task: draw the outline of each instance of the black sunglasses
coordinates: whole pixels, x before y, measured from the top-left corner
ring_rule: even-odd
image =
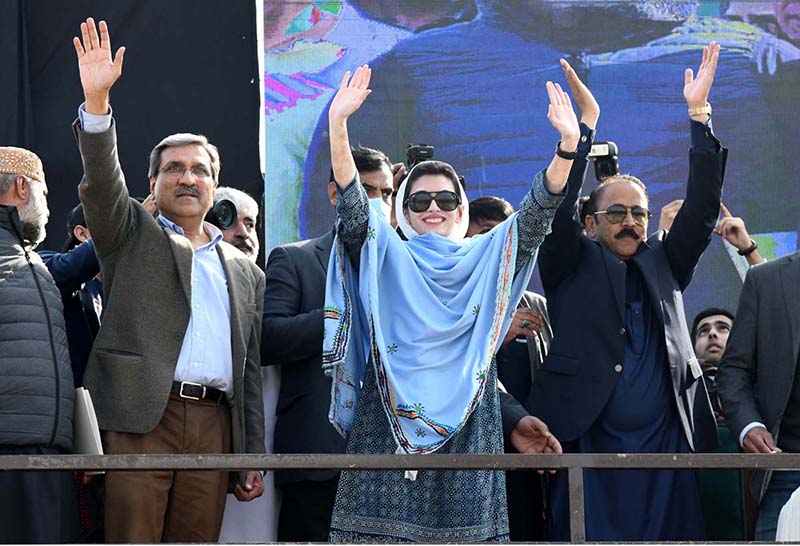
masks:
[[[435,201],[439,209],[445,212],[450,212],[456,210],[461,203],[461,199],[460,195],[452,191],[446,190],[436,192],[419,191],[412,194],[405,200],[403,206],[408,208],[415,213],[421,213],[428,210],[432,201]]]
[[[635,223],[642,226],[646,225],[651,215],[650,211],[640,206],[627,207],[621,204],[614,204],[609,206],[608,206],[606,210],[594,212],[593,215],[605,214],[609,223],[614,224],[621,223],[626,217],[629,210]]]

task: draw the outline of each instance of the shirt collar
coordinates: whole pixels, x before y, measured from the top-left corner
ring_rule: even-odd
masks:
[[[220,229],[216,226],[208,222],[203,221],[203,228],[205,232],[210,238],[210,242],[194,250],[199,250],[207,248],[212,249],[223,239],[223,235]],[[185,236],[185,232],[183,228],[159,213],[157,219],[167,228],[180,235]]]

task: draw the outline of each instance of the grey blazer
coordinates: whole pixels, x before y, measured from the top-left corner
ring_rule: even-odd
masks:
[[[146,434],[160,421],[169,396],[177,361],[190,316],[192,247],[188,239],[166,229],[134,199],[130,198],[117,156],[115,125],[103,133],[84,133],[77,120],[73,125],[83,162],[84,176],[78,188],[87,223],[92,234],[103,277],[105,301],[102,324],[87,365],[85,384],[92,394],[101,430]],[[264,421],[260,366],[260,339],[265,281],[263,273],[237,249],[221,241],[217,247],[228,283],[230,309],[234,394],[229,401],[232,411],[232,447],[234,453],[264,453]]]
[[[737,440],[744,427],[755,421],[763,423],[777,441],[781,423],[791,392],[798,363],[798,351],[800,347],[800,252],[751,268],[748,272],[740,298],[736,316],[717,375],[718,387],[722,408],[730,428]],[[754,470],[750,482],[750,490],[755,500],[759,503],[768,485],[771,471]]]

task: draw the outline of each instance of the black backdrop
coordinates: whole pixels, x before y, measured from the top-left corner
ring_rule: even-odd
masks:
[[[113,88],[111,100],[118,130],[120,158],[132,195],[148,194],[147,165],[148,152],[163,137],[174,132],[192,132],[204,134],[219,147],[222,159],[221,184],[241,188],[258,199],[264,191],[259,159],[259,132],[260,108],[256,9],[254,0],[223,2],[205,0],[0,0],[0,145],[21,146],[35,151],[42,159],[48,184],[51,215],[44,247],[57,249],[65,239],[66,213],[78,203],[77,186],[83,169],[71,129],[82,95],[72,37],[79,34],[79,23],[89,16],[108,21],[113,50],[123,45],[127,47],[122,77]]]

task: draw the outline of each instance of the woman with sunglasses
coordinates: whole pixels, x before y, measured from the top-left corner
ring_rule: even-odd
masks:
[[[332,379],[330,422],[347,437],[349,453],[503,453],[503,442],[494,357],[531,274],[537,250],[546,235],[571,171],[582,179],[592,135],[589,129],[576,162],[581,131],[569,98],[558,84],[546,83],[549,99],[548,118],[561,137],[551,164],[537,175],[518,213],[483,236],[464,239],[469,223],[468,200],[452,166],[431,160],[414,166],[398,190],[397,223],[407,241],[400,237],[377,207],[371,207],[358,179],[350,149],[347,121],[369,95],[370,68],[363,66],[345,76],[329,110],[331,156],[338,189],[337,210],[339,216],[336,242],[329,262],[326,292],[323,365]],[[427,471],[412,472],[394,471],[342,472],[329,536],[334,542],[391,541],[466,541],[509,540],[504,478],[502,471]],[[530,433],[518,437],[520,451],[553,453],[562,448],[541,421],[529,416]]]

